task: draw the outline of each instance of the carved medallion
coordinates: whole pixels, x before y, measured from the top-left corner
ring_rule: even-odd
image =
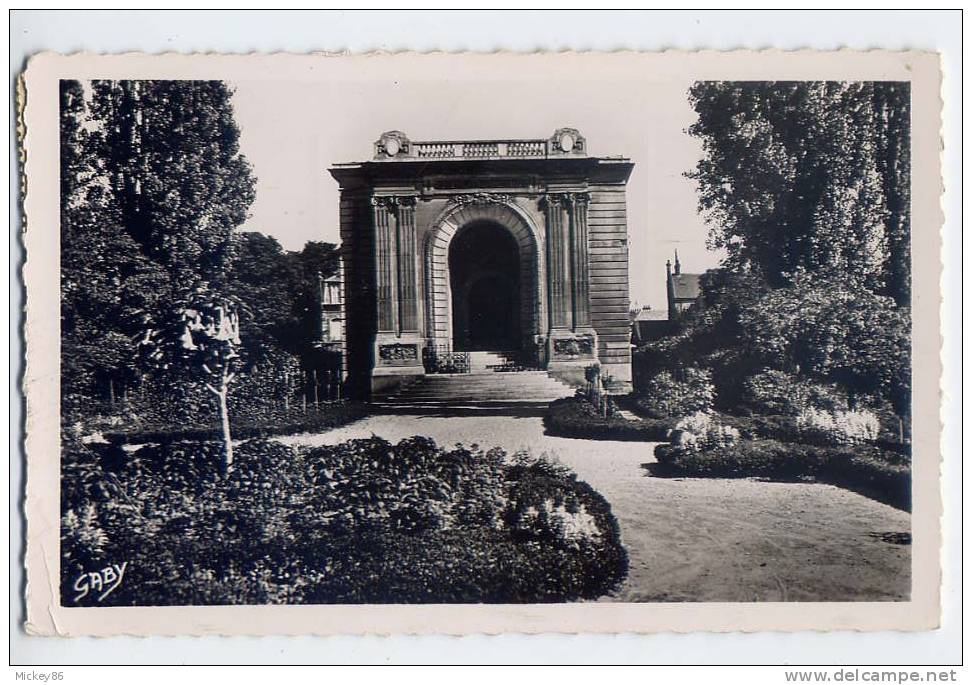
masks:
[[[585,358],[594,356],[594,338],[590,335],[581,335],[569,338],[555,338],[553,341],[553,353],[555,357],[562,358]]]
[[[452,198],[453,202],[458,205],[486,204],[497,203],[510,203],[514,198],[508,194],[498,194],[483,192],[478,193],[457,195]]]
[[[408,365],[418,360],[418,352],[417,345],[413,344],[407,344],[396,343],[392,344],[386,344],[378,346],[379,357],[382,363],[388,365]]]

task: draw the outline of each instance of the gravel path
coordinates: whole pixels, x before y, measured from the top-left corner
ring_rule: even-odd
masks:
[[[608,499],[620,523],[623,541],[630,558],[629,578],[621,589],[604,601],[868,601],[906,599],[910,591],[910,546],[884,542],[882,534],[911,531],[909,514],[851,492],[824,484],[776,483],[751,480],[659,478],[651,476],[645,466],[653,461],[653,443],[576,440],[546,436],[539,417],[480,416],[460,417],[377,415],[324,434],[292,436],[285,442],[309,445],[329,444],[375,434],[391,441],[418,434],[430,436],[442,445],[478,443],[484,447],[498,445],[511,452],[524,447],[537,454],[546,452],[555,456]]]

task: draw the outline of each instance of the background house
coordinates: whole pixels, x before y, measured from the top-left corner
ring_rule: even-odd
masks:
[[[668,310],[668,319],[673,322],[677,320],[681,314],[699,301],[701,297],[701,291],[700,282],[701,274],[687,274],[681,272],[681,266],[676,249],[675,253],[674,272],[670,260],[666,262]]]
[[[638,346],[664,337],[672,333],[674,329],[667,310],[653,309],[649,306],[631,311],[632,335],[632,344]]]

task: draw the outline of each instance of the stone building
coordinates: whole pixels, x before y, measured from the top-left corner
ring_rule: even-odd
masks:
[[[401,131],[384,132],[375,144],[373,160],[335,165],[329,170],[340,186],[340,224],[344,263],[348,383],[360,395],[385,392],[405,381],[431,373],[467,371],[470,353],[497,352],[515,368],[545,370],[549,375],[572,384],[582,384],[585,367],[598,362],[616,392],[631,388],[627,234],[625,190],[634,163],[623,157],[589,157],[585,138],[575,129],[563,128],[544,139],[473,141],[412,141]]]
[[[668,316],[670,321],[676,321],[682,313],[697,303],[701,297],[701,287],[700,282],[701,274],[689,274],[681,272],[681,265],[676,249],[675,254],[674,272],[670,260],[666,262],[666,277],[668,304]]]

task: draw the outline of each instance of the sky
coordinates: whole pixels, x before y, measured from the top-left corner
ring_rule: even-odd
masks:
[[[402,130],[413,140],[545,138],[562,126],[576,127],[586,139],[590,156],[627,156],[635,165],[627,189],[631,301],[665,310],[665,262],[677,247],[684,272],[695,273],[717,265],[720,255],[705,249],[707,229],[698,214],[695,184],[682,176],[701,158],[701,144],[685,132],[696,118],[686,99],[691,80],[633,80],[601,73],[579,72],[567,78],[543,78],[538,74],[491,75],[468,79],[400,78],[393,74],[343,74],[325,79],[279,80],[272,79],[234,80],[234,111],[241,130],[240,149],[252,163],[257,180],[255,201],[244,229],[272,235],[287,249],[300,249],[307,240],[338,242],[338,185],[326,170],[335,163],[369,160],[373,155],[373,144],[384,130]]]

